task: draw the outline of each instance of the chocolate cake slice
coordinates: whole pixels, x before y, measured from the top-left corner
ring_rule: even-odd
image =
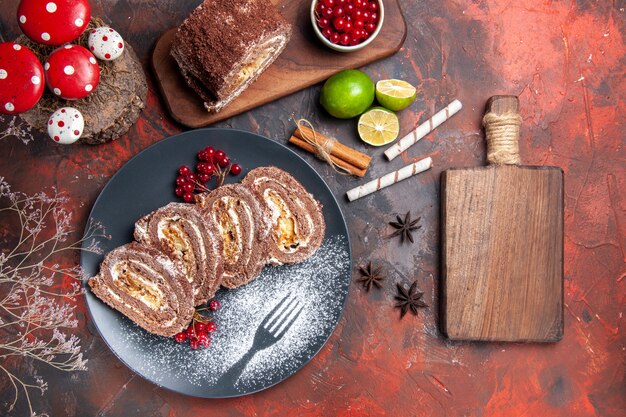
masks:
[[[143,217],[136,223],[134,236],[137,241],[157,249],[183,265],[187,280],[193,288],[194,302],[196,306],[204,303],[215,294],[221,283],[223,274],[222,255],[222,240],[218,233],[217,224],[210,218],[203,218],[197,206],[183,203],[171,203]]]
[[[259,275],[268,258],[267,239],[269,235],[269,213],[263,210],[260,202],[252,191],[239,184],[229,184],[220,187],[208,193],[197,196],[198,203],[203,210],[204,215],[216,222],[223,242],[223,252],[224,272],[222,285],[229,288],[236,288],[249,282]]]
[[[238,96],[275,60],[285,47],[291,37],[291,28],[271,2],[266,0],[238,0],[232,1],[204,0],[180,26],[174,38],[171,54],[177,63],[186,82],[204,100],[204,105],[209,112],[217,112]]]
[[[162,336],[172,336],[184,329],[192,319],[194,311],[192,288],[185,276],[181,266],[158,250],[139,243],[134,242],[119,247],[108,253],[101,265],[99,274],[89,280],[89,284],[93,293],[103,301],[129,318],[147,331]]]
[[[325,233],[325,224],[321,204],[292,176],[278,167],[258,167],[249,172],[241,183],[253,190],[262,201],[262,205],[271,213],[271,235],[269,250],[271,264],[293,263],[303,261],[312,255],[320,246]]]

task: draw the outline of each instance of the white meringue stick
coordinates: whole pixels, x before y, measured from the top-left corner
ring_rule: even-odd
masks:
[[[402,138],[384,152],[387,159],[391,161],[411,146],[417,142],[455,114],[463,107],[460,101],[455,99],[447,106],[438,112],[429,119],[423,123],[410,133]]]
[[[349,190],[347,194],[349,201],[353,201],[387,187],[431,168],[432,166],[432,157],[428,157],[406,166],[398,170],[385,175],[353,189]]]

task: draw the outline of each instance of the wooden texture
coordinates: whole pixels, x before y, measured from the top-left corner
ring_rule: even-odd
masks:
[[[336,197],[348,225],[353,256],[353,281],[339,325],[317,356],[297,373],[271,389],[241,398],[214,400],[193,398],[163,389],[136,375],[115,356],[95,330],[82,297],[74,303],[78,327],[59,330],[77,337],[89,370],[65,373],[37,360],[13,356],[0,362],[5,369],[32,385],[39,376],[49,385],[45,392],[29,391],[34,411],[54,417],[453,417],[623,417],[626,407],[624,349],[626,345],[624,309],[626,282],[626,159],[624,110],[626,57],[626,22],[621,2],[601,1],[398,0],[407,24],[407,39],[398,53],[362,68],[374,79],[402,78],[418,88],[415,103],[398,114],[402,136],[458,97],[464,109],[391,162],[385,161],[382,148],[373,148],[358,139],[355,120],[334,119],[319,106],[319,84],[215,124],[219,128],[246,129],[285,144],[296,126],[288,119],[292,112],[311,121],[319,131],[373,157],[364,179],[338,174],[310,153],[291,147],[320,174]],[[439,329],[441,296],[440,172],[455,167],[477,167],[485,164],[485,148],[480,126],[485,101],[498,92],[517,92],[523,119],[520,148],[524,164],[558,166],[564,169],[565,248],[564,334],[561,342],[545,344],[453,342],[442,335]],[[142,149],[185,129],[170,117],[150,69],[151,52],[158,37],[168,28],[177,26],[202,0],[89,0],[93,16],[102,16],[135,50],[146,70],[149,86],[146,109],[128,133],[102,146],[58,145],[41,133],[26,130],[18,118],[0,116],[0,173],[14,190],[32,194],[55,187],[66,195],[73,230],[68,242],[81,237],[89,211],[101,190],[119,168]],[[428,171],[355,202],[346,200],[345,191],[427,155],[433,157],[434,166]],[[407,288],[415,281],[429,307],[401,320],[394,306],[397,282]],[[31,415],[22,391],[13,411],[6,411],[14,397],[14,386],[0,368],[0,416],[21,417]],[[410,210],[413,218],[421,217],[413,245],[386,237],[395,230],[387,223]],[[19,0],[3,0],[0,27],[3,40],[10,41],[20,34],[16,17]],[[383,288],[366,291],[357,281],[360,267],[370,261],[384,269]],[[0,213],[0,250],[4,251],[19,238],[19,220],[4,211]],[[77,264],[78,253],[66,250],[50,261],[66,268]],[[66,279],[58,278],[53,292],[69,284]],[[0,345],[7,334],[0,328]]]
[[[559,167],[519,167],[515,158],[507,165],[447,170],[442,175],[442,306],[442,330],[451,340],[543,342],[553,342],[561,339],[563,331],[563,173]],[[499,117],[518,115],[519,104],[516,96],[493,96],[487,103],[487,111]],[[516,149],[520,131],[514,129],[507,142],[514,145],[506,150]],[[487,142],[494,140],[487,132]]]
[[[383,26],[376,39],[370,44],[359,51],[348,53],[337,52],[325,47],[316,36],[311,26],[309,11],[310,2],[301,0],[296,1],[280,0],[277,5],[283,15],[293,26],[293,33],[291,39],[283,52],[241,95],[221,111],[210,115],[203,106],[202,101],[186,84],[180,74],[176,63],[170,55],[171,45],[176,29],[171,29],[163,33],[156,43],[152,57],[152,66],[165,104],[172,117],[183,125],[194,128],[205,126],[228,118],[295,92],[324,80],[339,70],[359,67],[391,55],[398,51],[403,44],[406,34],[406,25],[400,9],[396,0],[385,0],[385,15]]]

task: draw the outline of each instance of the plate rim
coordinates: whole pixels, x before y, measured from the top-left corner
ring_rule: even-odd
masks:
[[[91,303],[95,302],[104,303],[90,291],[88,284],[90,277],[85,277],[82,281],[82,287],[86,290],[85,299],[88,315],[100,338],[119,361],[132,372],[146,381],[163,389],[190,397],[206,399],[222,399],[237,398],[255,394],[266,390],[284,382],[299,372],[315,358],[327,344],[329,339],[334,333],[343,315],[350,292],[353,266],[352,248],[350,236],[345,216],[336,197],[322,176],[303,158],[284,144],[260,134],[241,129],[231,128],[220,128],[206,127],[181,132],[159,140],[138,152],[121,166],[117,170],[109,179],[99,193],[91,207],[83,233],[83,239],[88,232],[93,218],[92,214],[104,194],[111,184],[125,168],[151,149],[159,146],[166,141],[183,140],[179,137],[206,131],[225,131],[254,136],[258,138],[272,143],[286,150],[311,169],[320,180],[331,197],[341,216],[341,223],[345,229],[345,235],[348,252],[349,278],[336,322],[333,327],[319,347],[308,359],[304,361],[287,376],[266,386],[239,394],[227,395],[220,394],[212,396],[190,394],[177,389],[165,386],[151,379],[143,373],[128,364],[110,344],[108,340],[104,337],[100,328],[92,313]],[[96,237],[84,240],[80,249],[79,264],[82,270],[84,260],[83,255],[90,252],[85,250]]]

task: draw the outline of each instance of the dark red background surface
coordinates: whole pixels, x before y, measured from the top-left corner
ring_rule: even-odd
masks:
[[[354,283],[343,317],[325,348],[301,372],[265,392],[232,400],[200,400],[169,392],[146,382],[121,364],[96,333],[81,301],[78,308],[80,325],[77,329],[90,370],[67,374],[24,360],[15,371],[22,375],[43,375],[50,385],[44,396],[32,392],[34,409],[56,416],[177,416],[200,415],[233,416],[620,416],[626,408],[624,309],[626,298],[626,229],[625,76],[625,1],[561,1],[531,0],[509,1],[400,0],[408,28],[405,44],[396,55],[363,68],[373,79],[402,78],[418,86],[417,101],[400,115],[402,134],[456,97],[463,101],[463,110],[408,152],[404,159],[433,156],[433,170],[351,204],[343,198],[345,191],[363,180],[339,176],[310,156],[306,156],[339,198],[351,233],[355,266],[371,260],[383,264],[388,274],[384,289],[367,293]],[[565,172],[565,336],[559,343],[546,345],[450,343],[438,331],[439,235],[439,173],[447,168],[485,164],[483,138],[479,123],[486,100],[493,94],[519,94],[523,119],[521,154],[526,164],[561,166]],[[70,195],[76,231],[82,231],[88,211],[105,183],[130,157],[151,144],[182,130],[165,112],[150,74],[148,104],[136,125],[119,140],[100,146],[59,146],[40,133],[27,145],[12,137],[0,140],[1,173],[16,190],[32,193],[53,185]],[[215,125],[252,131],[284,143],[293,129],[290,113],[310,119],[321,131],[374,156],[368,179],[404,165],[402,159],[385,163],[381,150],[362,145],[355,135],[355,121],[332,120],[318,105],[319,85]],[[161,32],[180,23],[199,1],[151,0],[91,0],[92,13],[109,22],[133,45],[149,73],[147,62],[152,45]],[[408,284],[416,278],[430,308],[401,320],[392,306],[396,282]],[[393,215],[409,211],[423,218],[414,246],[386,239]],[[3,0],[0,30],[4,40],[11,40],[19,34],[15,16],[18,0]],[[0,402],[11,401],[13,391],[7,380],[0,380]],[[27,415],[23,402],[13,415]],[[0,132],[11,119],[1,117]],[[76,262],[77,256],[63,261]]]

